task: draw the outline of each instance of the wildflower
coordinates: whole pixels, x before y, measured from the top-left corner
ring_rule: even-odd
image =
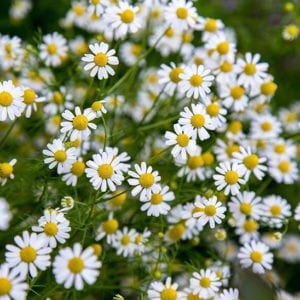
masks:
[[[154,190],[153,188],[153,193],[150,195],[146,197],[146,199],[140,201],[145,203],[140,207],[141,211],[147,211],[147,216],[152,216],[157,217],[160,215],[166,215],[171,208],[169,204],[165,202],[167,202],[171,201],[175,199],[174,192],[170,191],[168,186],[163,186],[158,185]]]
[[[74,243],[73,248],[69,247],[61,249],[58,254],[55,258],[53,264],[53,272],[57,283],[64,284],[65,289],[68,289],[74,286],[76,290],[82,290],[84,286],[84,282],[90,285],[96,281],[99,274],[100,273],[101,263],[94,254],[94,251],[92,247],[89,247],[85,249],[82,249],[82,245],[79,243]]]
[[[259,225],[258,221],[252,218],[243,218],[240,220],[236,220],[239,222],[237,222],[235,231],[238,236],[239,234],[239,239],[241,244],[248,242],[252,240],[258,240],[259,236]]]
[[[114,69],[110,66],[118,65],[119,61],[117,57],[113,55],[116,53],[114,49],[109,49],[109,45],[101,41],[100,45],[99,43],[89,44],[89,48],[93,54],[86,54],[82,57],[82,61],[87,63],[83,69],[90,72],[91,69],[90,76],[93,77],[97,76],[99,80],[106,79],[108,78],[108,75],[114,75],[115,73]]]
[[[243,166],[236,163],[223,162],[218,166],[216,167],[216,171],[221,174],[219,174],[213,175],[214,180],[218,191],[223,190],[225,187],[224,194],[227,195],[230,193],[235,196],[239,191],[240,187],[240,184],[245,184],[246,181],[241,177],[243,177],[245,173],[245,169]]]
[[[291,263],[295,263],[300,261],[300,240],[298,235],[290,233],[285,235],[282,240],[282,244],[278,251],[278,256],[282,259],[286,261]]]
[[[271,270],[273,261],[273,254],[269,252],[269,248],[265,244],[261,242],[251,241],[251,242],[246,244],[242,247],[241,247],[239,252],[237,256],[240,260],[240,263],[243,268],[246,268],[251,267],[254,273],[261,273],[259,274],[265,273],[266,270]]]
[[[25,282],[25,278],[15,272],[15,270],[9,268],[8,264],[4,263],[5,264],[0,265],[0,295],[1,299],[14,299],[25,300],[27,297],[28,284]]]
[[[85,173],[85,169],[86,167],[85,162],[81,159],[77,159],[79,160],[76,160],[67,166],[63,173],[62,180],[68,185],[76,186],[79,177],[80,177]]]
[[[296,39],[298,37],[299,33],[299,29],[297,25],[293,24],[288,24],[290,25],[285,26],[282,32],[282,35],[283,39],[290,41],[292,41]]]
[[[295,162],[288,158],[283,158],[279,159],[273,159],[269,161],[269,174],[270,174],[272,178],[274,178],[276,182],[280,183],[291,184],[295,182],[298,178],[298,170],[296,162]]]
[[[205,42],[207,41],[218,32],[220,32],[222,31],[224,27],[224,23],[219,19],[207,18],[200,16],[199,16],[197,20],[198,22],[196,26],[196,29],[202,31],[202,41]]]
[[[13,268],[16,272],[20,273],[23,278],[29,273],[33,279],[38,274],[38,270],[45,270],[50,264],[50,256],[51,248],[46,246],[46,242],[44,238],[34,233],[29,234],[29,231],[23,231],[22,236],[15,236],[14,240],[17,245],[6,245],[7,252],[5,253],[7,265],[11,268]]]
[[[43,43],[39,45],[40,55],[41,60],[45,63],[46,66],[51,66],[55,67],[60,66],[63,62],[67,55],[68,48],[67,46],[66,39],[60,34],[56,32],[54,32],[54,33],[43,36]]]
[[[14,158],[8,162],[4,162],[0,163],[0,181],[2,186],[5,185],[8,179],[8,178],[13,179],[14,179],[14,173],[13,175],[14,167],[15,163],[16,165],[17,159]]]
[[[0,213],[1,217],[0,222],[0,230],[4,230],[8,229],[9,225],[9,223],[12,217],[12,213],[11,213],[9,205],[5,198],[1,197],[0,198]]]
[[[97,241],[100,240],[106,236],[107,243],[112,245],[115,238],[115,234],[117,231],[119,227],[119,223],[117,219],[115,217],[114,219],[113,213],[110,213],[108,219],[103,222],[98,226],[97,231],[96,239]]]
[[[203,65],[198,66],[194,65],[184,68],[184,73],[179,75],[180,80],[178,88],[180,93],[185,94],[188,98],[192,97],[195,99],[203,98],[202,99],[206,98],[208,93],[210,93],[210,87],[215,76],[209,75],[212,72],[208,69],[204,69]]]
[[[128,229],[128,227],[124,227],[121,231],[120,229],[115,232],[113,241],[112,245],[117,251],[117,255],[121,255],[125,257],[132,257],[136,248],[135,239],[137,234],[135,229]]]
[[[20,20],[24,19],[29,12],[32,8],[32,2],[27,0],[15,0],[10,7],[9,12],[10,17],[15,20]]]
[[[214,128],[213,129],[215,130],[222,127],[226,122],[225,114],[226,115],[227,114],[227,110],[222,106],[221,101],[218,101],[212,98],[205,98],[203,101],[205,105],[206,112],[211,119],[211,123],[212,123]]]
[[[235,288],[231,288],[227,289],[224,289],[221,294],[217,297],[217,300],[239,300],[239,290]]]
[[[63,212],[70,210],[74,207],[74,199],[70,196],[65,196],[61,199],[61,203],[62,209],[59,210]]]
[[[25,104],[26,105],[24,110],[25,112],[25,117],[28,118],[31,116],[32,112],[33,111],[37,111],[37,103],[40,103],[45,101],[45,97],[42,97],[38,96],[34,90],[30,88],[24,88],[23,95],[23,101]]]
[[[128,171],[128,173],[131,178],[128,179],[128,181],[129,185],[134,186],[133,190],[131,192],[132,195],[135,196],[140,193],[140,200],[144,200],[151,196],[152,194],[158,186],[159,182],[161,178],[159,175],[158,171],[153,171],[153,168],[150,166],[147,167],[147,164],[143,161],[140,166],[136,163],[134,167],[136,172],[132,171]]]
[[[15,120],[16,117],[20,117],[25,107],[25,105],[23,102],[23,97],[22,99],[23,92],[21,88],[14,86],[13,82],[11,80],[7,81],[0,82],[0,121]]]
[[[70,237],[69,233],[67,233],[71,231],[70,223],[64,216],[64,214],[53,209],[46,209],[43,216],[40,217],[38,221],[38,226],[33,226],[32,229],[33,231],[38,233],[46,242],[46,245],[52,248],[57,248],[57,242],[61,244],[65,243],[66,239]]]

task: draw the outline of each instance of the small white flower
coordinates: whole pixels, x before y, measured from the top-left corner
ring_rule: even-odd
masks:
[[[121,255],[125,257],[132,257],[134,254],[136,248],[135,239],[137,235],[137,233],[135,229],[130,229],[130,230],[126,227],[125,226],[122,230],[118,230],[115,232],[112,246],[116,249],[116,253],[117,255]]]
[[[12,216],[9,205],[5,198],[1,197],[0,198],[0,213],[1,217],[0,222],[0,231],[8,229],[10,220],[11,220]]]
[[[16,165],[17,159],[13,159],[8,162],[4,162],[0,163],[0,182],[2,186],[5,185],[8,179],[14,179],[14,173],[13,175],[14,167],[15,163]]]
[[[268,162],[269,166],[269,170],[268,171],[271,177],[275,179],[276,182],[280,183],[291,184],[295,182],[298,178],[299,177],[298,168],[296,162],[288,158],[282,158],[280,159],[274,158]]]

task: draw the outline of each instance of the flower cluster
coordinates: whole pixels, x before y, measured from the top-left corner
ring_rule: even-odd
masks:
[[[91,0],[87,1],[71,1],[71,6],[60,23],[60,31],[40,35],[32,45],[15,36],[0,35],[0,97],[0,119],[3,129],[0,135],[0,147],[8,147],[1,153],[0,178],[2,192],[0,200],[0,230],[4,232],[3,245],[0,254],[4,261],[0,268],[0,298],[24,299],[36,293],[41,298],[53,297],[62,284],[68,294],[80,290],[86,296],[102,295],[110,300],[117,291],[133,299],[144,297],[149,300],[238,299],[243,287],[234,280],[241,269],[247,269],[264,280],[280,295],[286,293],[280,279],[281,262],[300,262],[300,238],[290,224],[300,222],[300,207],[282,193],[281,188],[299,184],[299,147],[296,142],[300,129],[300,103],[274,111],[271,100],[279,87],[259,53],[240,53],[234,33],[221,20],[201,16],[191,0],[147,0],[136,3],[128,1]],[[124,299],[118,293],[113,299]],[[24,197],[16,197],[21,189]]]

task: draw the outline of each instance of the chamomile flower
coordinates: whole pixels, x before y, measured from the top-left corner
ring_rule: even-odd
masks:
[[[299,177],[298,170],[296,162],[288,158],[283,158],[279,159],[271,159],[268,164],[269,164],[269,173],[271,177],[275,179],[276,182],[280,183],[291,184],[295,182],[298,178]]]
[[[46,246],[46,242],[45,237],[39,236],[35,233],[30,233],[27,231],[23,231],[22,236],[15,236],[14,240],[17,246],[10,244],[6,245],[6,251],[5,255],[8,266],[13,269],[24,277],[29,273],[32,278],[36,277],[38,274],[38,270],[44,271],[51,264],[50,260],[50,256],[51,248]]]
[[[88,12],[90,13],[94,13],[98,16],[102,15],[104,11],[105,7],[108,3],[107,4],[107,0],[89,0]]]
[[[220,174],[217,174],[213,175],[213,179],[215,180],[215,184],[218,191],[225,189],[224,190],[224,194],[227,195],[230,193],[234,195],[238,194],[241,185],[245,184],[246,181],[243,177],[246,171],[244,166],[241,165],[237,163],[231,163],[227,161],[225,162],[220,163],[220,165],[216,167],[216,171]]]
[[[194,293],[198,293],[205,299],[215,296],[219,290],[221,285],[221,282],[217,276],[215,272],[210,269],[202,269],[198,272],[193,272],[193,276],[190,280],[190,287],[193,291]]]
[[[230,288],[228,289],[224,289],[216,299],[219,300],[239,300],[239,290],[235,288]]]
[[[2,186],[5,185],[8,179],[14,179],[14,173],[13,175],[14,167],[15,163],[16,165],[17,159],[14,158],[8,162],[1,162],[0,165],[0,182]]]
[[[156,281],[152,282],[151,283],[147,291],[147,296],[149,300],[159,300],[163,299],[174,300],[179,300],[180,298],[181,292],[177,291],[178,287],[178,283],[172,283],[172,281],[171,277],[167,277],[167,278],[164,284],[160,281]]]
[[[120,56],[127,66],[131,66],[135,64],[138,60],[140,55],[141,55],[143,49],[141,44],[140,43],[128,42],[123,42],[120,47]]]
[[[239,237],[239,240],[241,244],[247,243],[248,242],[252,240],[257,240],[260,236],[259,230],[259,226],[260,226],[257,220],[251,218],[247,218],[247,219],[244,218],[240,220],[236,220],[238,221],[236,225],[235,232]]]
[[[281,122],[285,132],[298,132],[300,129],[300,121],[299,117],[296,112],[292,111],[292,109],[287,109],[284,107],[283,107],[279,109],[279,119]]]
[[[181,112],[180,115],[181,116],[178,121],[184,131],[186,129],[193,132],[192,134],[192,138],[195,139],[198,137],[201,141],[208,139],[210,135],[207,130],[213,130],[215,127],[210,117],[207,113],[204,105],[200,103],[198,104],[192,104],[191,107],[191,111],[188,107],[184,107],[184,111]]]
[[[94,283],[99,275],[102,264],[97,258],[92,247],[87,247],[86,249],[82,249],[82,245],[76,242],[71,249],[71,247],[64,248],[60,250],[58,255],[55,258],[53,264],[53,271],[57,284],[64,284],[65,289],[68,289],[74,286],[76,290],[82,290],[84,286],[84,282],[90,285]]]
[[[97,76],[98,80],[107,79],[110,74],[111,76],[115,75],[115,70],[111,67],[119,64],[118,58],[113,55],[117,52],[113,49],[109,49],[109,45],[103,42],[99,43],[89,44],[89,48],[93,54],[86,54],[82,57],[82,61],[88,63],[84,66],[84,70],[90,71],[90,76],[93,77]]]
[[[27,297],[28,284],[26,282],[24,277],[23,277],[14,270],[9,268],[8,264],[4,263],[4,264],[0,265],[0,299],[3,300],[16,299],[21,300],[25,300]]]
[[[45,97],[38,96],[34,90],[30,88],[24,88],[23,95],[23,101],[25,104],[26,105],[24,110],[25,112],[25,117],[28,118],[31,116],[32,112],[33,111],[37,111],[37,103],[40,103],[45,101]]]
[[[0,222],[0,231],[8,229],[9,225],[9,223],[12,217],[12,213],[11,213],[9,205],[5,198],[1,197],[0,198],[0,213],[1,217]]]
[[[137,233],[135,229],[128,229],[128,227],[124,227],[121,231],[120,229],[115,232],[113,241],[112,246],[116,249],[116,253],[117,255],[121,255],[125,257],[132,257],[136,248],[135,239],[137,235]]]
[[[48,34],[44,36],[43,37],[43,43],[39,45],[40,56],[41,60],[45,63],[46,66],[51,66],[56,67],[61,65],[67,56],[68,47],[67,46],[67,42],[65,38],[59,33],[57,32],[53,32],[55,33]]]
[[[271,270],[272,268],[273,258],[273,254],[269,252],[269,248],[265,244],[261,242],[251,241],[252,242],[246,244],[242,247],[241,247],[239,252],[237,256],[240,260],[240,263],[243,268],[246,268],[251,267],[254,273],[261,273],[259,274],[265,273],[266,270]]]
[[[202,31],[202,41],[206,42],[207,41],[213,36],[217,33],[222,31],[224,27],[224,23],[219,19],[207,18],[200,16],[199,16],[197,20],[198,21],[196,27],[196,29]]]
[[[102,193],[108,190],[112,191],[116,191],[116,186],[121,185],[124,179],[123,172],[127,172],[127,167],[123,168],[125,164],[121,164],[119,156],[115,156],[112,150],[108,149],[107,151],[102,151],[97,154],[94,154],[92,160],[86,161],[87,168],[85,169],[86,175],[89,179],[95,190],[101,189]]]
[[[70,196],[65,196],[61,199],[61,203],[62,209],[60,209],[61,212],[65,212],[71,210],[74,206],[74,199]]]
[[[226,142],[222,139],[217,139],[216,144],[213,149],[217,157],[217,160],[221,162],[228,161],[232,161],[233,157],[233,153],[238,152],[240,152],[240,146],[237,142],[233,141],[226,141]]]
[[[226,211],[226,207],[223,206],[221,202],[218,201],[216,196],[210,197],[212,198],[206,199],[204,197],[203,201],[196,201],[195,205],[198,209],[196,211],[193,215],[193,217],[198,218],[199,218],[199,221],[203,226],[209,223],[210,228],[215,228],[216,223],[217,224],[221,224],[222,220],[226,217],[225,216],[224,212]]]
[[[43,149],[43,154],[47,157],[43,160],[45,164],[49,164],[49,168],[52,169],[57,166],[57,173],[60,174],[64,172],[68,167],[76,158],[77,151],[74,147],[67,149],[66,148],[66,147],[60,139],[54,139],[52,143],[48,143],[47,145],[47,149]]]
[[[244,148],[245,147],[240,147],[240,151],[238,152],[234,152],[233,155],[233,162],[236,162],[245,166],[246,170],[245,175],[245,179],[247,182],[249,178],[252,173],[253,173],[255,177],[259,180],[261,180],[264,176],[268,168],[262,163],[266,162],[266,158],[264,157],[260,157],[252,151],[250,147]]]
[[[67,166],[67,167],[62,174],[63,174],[62,179],[66,184],[67,185],[77,186],[76,185],[79,177],[81,177],[85,172],[85,168],[86,166],[84,161],[80,158],[77,160],[76,160]]]
[[[99,225],[97,229],[97,233],[96,238],[95,236],[96,241],[100,240],[105,237],[108,244],[112,244],[114,240],[115,236],[115,234],[119,228],[119,221],[115,218],[114,217],[112,212],[111,212],[108,217],[108,219],[104,221]]]
[[[9,10],[9,14],[12,19],[17,20],[21,20],[26,17],[26,16],[32,8],[32,2],[29,0],[14,0],[11,5]]]
[[[168,130],[165,134],[166,141],[166,145],[171,146],[173,146],[171,153],[174,158],[181,157],[182,159],[186,159],[188,154],[193,152],[196,146],[196,142],[193,138],[193,132],[192,128],[188,127],[189,128],[184,129],[178,124],[174,124],[174,129],[175,133]]]
[[[69,232],[71,231],[70,222],[65,218],[64,214],[53,209],[46,209],[43,216],[40,217],[38,221],[38,226],[33,226],[32,229],[33,231],[38,233],[46,242],[46,245],[52,248],[56,248],[58,243],[63,244],[70,237]]]
[[[60,130],[64,135],[65,133],[70,134],[70,139],[73,140],[77,138],[83,139],[87,139],[91,132],[90,128],[91,129],[95,130],[97,126],[93,123],[91,121],[95,119],[96,115],[93,111],[88,111],[90,110],[86,109],[82,112],[79,106],[75,106],[75,114],[68,110],[66,110],[61,114],[64,119],[63,123],[62,121],[61,124],[61,128]]]
[[[288,41],[292,41],[296,39],[298,37],[299,33],[299,27],[297,25],[293,24],[289,24],[283,28],[282,35],[283,39],[287,40]]]
[[[218,129],[225,125],[226,124],[226,120],[225,115],[227,114],[227,110],[223,107],[222,102],[212,98],[205,98],[203,101],[205,105],[206,112],[210,118],[211,120],[211,122],[214,128],[212,129]]]
[[[147,211],[147,216],[152,216],[157,217],[160,215],[166,215],[171,208],[170,206],[167,202],[171,201],[175,199],[174,192],[170,191],[168,186],[161,186],[159,185],[154,189],[152,194],[147,196],[146,199],[140,201],[145,203],[140,207],[141,211]]]
[[[193,65],[184,69],[184,73],[179,74],[180,81],[178,87],[180,93],[185,94],[188,98],[192,97],[195,99],[203,99],[207,97],[207,95],[211,91],[209,87],[213,84],[212,83],[214,76],[209,74],[212,72],[208,69],[205,69],[203,65]]]
[[[25,107],[22,96],[23,96],[23,92],[21,88],[20,87],[16,87],[11,80],[7,81],[0,82],[0,121],[14,120],[21,115]]]
[[[284,260],[291,263],[295,263],[300,261],[300,240],[298,235],[290,233],[285,235],[282,240],[282,245],[279,250],[278,253],[279,257]]]
[[[136,164],[135,163],[134,169],[135,167],[135,171],[128,171],[128,175],[132,178],[129,178],[128,181],[129,185],[134,187],[131,192],[132,195],[135,196],[140,193],[140,200],[144,200],[151,196],[151,195],[157,188],[161,179],[159,175],[158,171],[153,171],[153,170],[152,166],[147,166],[146,162],[142,162],[140,165]]]

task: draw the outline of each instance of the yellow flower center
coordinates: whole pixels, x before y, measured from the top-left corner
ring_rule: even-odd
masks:
[[[192,170],[194,170],[198,168],[204,164],[204,161],[202,156],[201,155],[197,155],[195,156],[190,156],[188,159],[188,163],[187,163],[189,168]]]
[[[267,121],[261,123],[261,128],[262,130],[267,132],[272,130],[272,123]]]
[[[101,0],[91,0],[91,3],[96,6],[96,5],[100,4]]]
[[[64,103],[64,99],[62,94],[59,92],[55,92],[53,95],[52,99],[53,103],[58,104],[56,105],[60,105]]]
[[[71,173],[76,176],[78,177],[82,175],[84,173],[85,167],[85,163],[82,161],[77,161],[73,163],[71,169]]]
[[[56,235],[58,231],[58,227],[56,223],[53,222],[49,222],[45,224],[44,229],[45,234],[49,236],[54,236]]]
[[[239,145],[235,144],[234,144],[227,146],[226,151],[226,152],[229,158],[232,158],[233,157],[233,153],[235,152],[239,152],[240,150],[240,149]]]
[[[127,24],[132,23],[135,17],[134,11],[130,9],[127,9],[125,10],[121,13],[119,14],[122,22]]]
[[[229,131],[234,134],[235,134],[239,133],[242,129],[242,123],[239,121],[232,121],[228,126],[228,131]]]
[[[285,160],[283,161],[281,161],[278,165],[278,169],[283,173],[288,173],[290,169],[290,165],[289,161]]]
[[[93,244],[89,246],[93,249],[94,256],[95,255],[97,257],[99,257],[102,253],[102,246],[99,244]]]
[[[202,76],[198,75],[199,74],[195,74],[191,76],[189,80],[191,85],[194,87],[198,87],[202,85],[203,81],[203,80]]]
[[[139,181],[140,185],[144,188],[148,188],[152,186],[154,183],[155,178],[154,177],[151,173],[145,173],[140,176]]]
[[[121,241],[120,241],[123,246],[127,246],[130,242],[130,236],[128,234],[124,234],[121,239]]]
[[[13,101],[13,97],[9,92],[3,91],[0,94],[0,105],[6,107],[10,106]]]
[[[161,15],[161,10],[156,8],[154,8],[151,12],[151,17],[155,19],[159,18]]]
[[[28,105],[29,105],[35,102],[36,95],[34,90],[30,89],[26,89],[24,92],[24,96],[23,94],[24,99],[24,103]]]
[[[88,51],[88,47],[86,43],[82,43],[78,45],[76,49],[77,53],[82,56],[83,55]]]
[[[37,256],[37,252],[36,251],[33,247],[29,246],[25,246],[27,247],[22,248],[20,252],[20,257],[22,261],[26,263],[30,263],[34,261],[35,260]]]
[[[68,263],[68,267],[71,273],[77,274],[82,272],[81,271],[84,269],[84,263],[83,259],[77,256],[76,256],[71,259],[70,259]]]
[[[277,144],[274,146],[274,150],[277,154],[281,154],[285,153],[286,149],[286,146],[283,144]]]
[[[226,182],[227,183],[231,185],[235,184],[237,183],[239,179],[239,175],[236,171],[230,170],[226,172],[224,178]]]
[[[54,154],[54,159],[59,162],[60,162],[60,163],[65,161],[67,159],[67,155],[65,151],[63,150],[57,150]]]
[[[246,156],[243,160],[244,165],[248,168],[247,169],[251,170],[255,169],[259,162],[259,159],[257,155],[253,154]]]
[[[206,112],[207,112],[209,116],[214,117],[218,116],[220,111],[220,106],[216,103],[213,103],[209,104],[206,108]]]
[[[189,143],[189,137],[185,134],[181,133],[183,134],[179,134],[176,139],[177,142],[179,146],[184,147],[186,147]]]
[[[213,154],[210,152],[206,152],[202,154],[202,158],[205,165],[211,165],[214,161],[215,160]]]
[[[112,234],[119,228],[119,224],[117,220],[115,219],[110,219],[106,221],[103,224],[103,231],[107,234]]]
[[[176,300],[177,298],[177,291],[172,288],[165,288],[165,289],[161,291],[160,295],[160,299],[163,300]]]
[[[80,4],[76,4],[73,8],[73,12],[78,16],[80,16],[84,14],[85,12],[85,8],[84,6]]]
[[[266,96],[270,96],[274,94],[277,88],[277,86],[274,82],[270,81],[271,82],[266,82],[261,84],[261,90],[262,94]]]
[[[286,27],[286,30],[288,34],[292,37],[297,37],[299,32],[299,30],[297,26],[295,25],[290,25]]]
[[[263,259],[263,254],[259,251],[255,251],[255,250],[251,252],[250,256],[251,260],[255,263],[261,263]]]
[[[240,86],[236,86],[232,88],[231,87],[230,94],[234,100],[239,100],[244,94],[244,88],[243,88]]]
[[[73,118],[72,124],[74,128],[74,129],[79,130],[85,130],[88,126],[88,118],[84,115],[78,115]]]
[[[151,196],[151,201],[150,199],[151,204],[156,205],[160,204],[163,200],[163,198],[161,194],[157,193],[153,193]]]
[[[229,62],[225,60],[220,66],[220,70],[224,73],[227,73],[231,71],[233,67],[233,65]]]
[[[243,225],[243,229],[244,227],[245,232],[250,233],[251,233],[257,230],[258,226],[257,222],[255,220],[251,219],[248,220],[247,219]]]
[[[270,211],[273,217],[277,217],[280,216],[280,215],[282,211],[281,207],[280,206],[275,204],[276,205],[272,205],[270,208]]]
[[[202,65],[203,65],[204,61],[203,58],[202,58],[198,56],[194,57],[194,61],[193,59],[194,62],[197,66]]]
[[[191,123],[193,127],[198,128],[202,128],[205,123],[205,117],[201,114],[194,114],[191,119]]]
[[[183,68],[179,67],[175,67],[177,68],[172,69],[169,74],[169,77],[171,81],[177,84],[180,80],[181,81],[180,77],[178,76],[183,73]]]
[[[141,52],[142,48],[139,44],[133,44],[131,47],[131,53],[135,56],[139,56]]]
[[[91,107],[94,112],[96,112],[100,111],[103,105],[101,101],[96,101],[92,103]]]
[[[205,209],[197,206],[195,206],[192,210],[192,214],[199,212],[203,212],[204,210]]]
[[[0,178],[6,178],[10,176],[13,172],[13,166],[8,163],[0,163]]]
[[[12,44],[8,42],[8,43],[5,44],[5,48],[4,46],[6,52],[8,53],[12,52]]]
[[[245,74],[251,76],[255,74],[256,72],[256,67],[255,65],[251,63],[248,63],[244,66],[244,70]]]
[[[97,53],[94,57],[94,61],[97,66],[102,67],[106,66],[108,61],[108,58],[106,54],[101,52]]]
[[[11,282],[10,280],[4,277],[0,277],[0,296],[4,296],[9,294],[10,292],[12,287]]]
[[[165,35],[169,38],[172,38],[173,37],[175,33],[174,29],[170,27],[171,28],[169,28],[165,31]]]
[[[216,213],[216,207],[213,205],[207,205],[206,207],[205,205],[204,212],[207,216],[211,216],[210,217],[215,215]]]
[[[252,205],[250,203],[244,202],[240,204],[240,212],[246,215],[250,215],[252,211]]]
[[[289,111],[286,115],[286,118],[285,118],[288,123],[292,123],[296,121],[297,120],[297,116],[296,113],[290,112]]]
[[[126,193],[121,193],[121,191],[118,191],[113,194],[118,196],[116,196],[110,200],[110,202],[112,206],[112,207],[117,208],[121,207],[125,202],[127,197]]]
[[[189,294],[188,292],[187,299],[188,300],[201,300],[200,296],[197,294],[193,294],[191,291]]]
[[[206,24],[205,22],[204,30],[210,32],[215,32],[217,29],[217,20],[213,19],[208,19],[210,20],[207,20]]]
[[[217,51],[218,51],[220,55],[224,55],[228,53],[229,51],[229,43],[225,41],[220,43],[217,46]]]
[[[53,55],[57,53],[57,46],[53,43],[49,43],[47,46],[47,52],[51,55]]]
[[[176,14],[179,19],[186,19],[188,16],[188,10],[184,7],[179,7],[178,9],[177,7]]]
[[[206,277],[202,277],[199,281],[200,286],[204,288],[207,288],[211,286],[211,282],[210,278],[205,276]]]
[[[111,177],[113,173],[113,166],[112,168],[111,164],[103,164],[99,166],[97,171],[98,171],[99,176],[103,179],[107,179]]]
[[[181,238],[184,233],[186,228],[185,227],[183,224],[176,224],[170,228],[168,232],[168,236],[175,242],[181,239]]]
[[[182,37],[181,35],[183,43],[186,43],[187,44],[191,42],[193,38],[192,34],[189,33],[189,32],[186,32],[182,33]]]

